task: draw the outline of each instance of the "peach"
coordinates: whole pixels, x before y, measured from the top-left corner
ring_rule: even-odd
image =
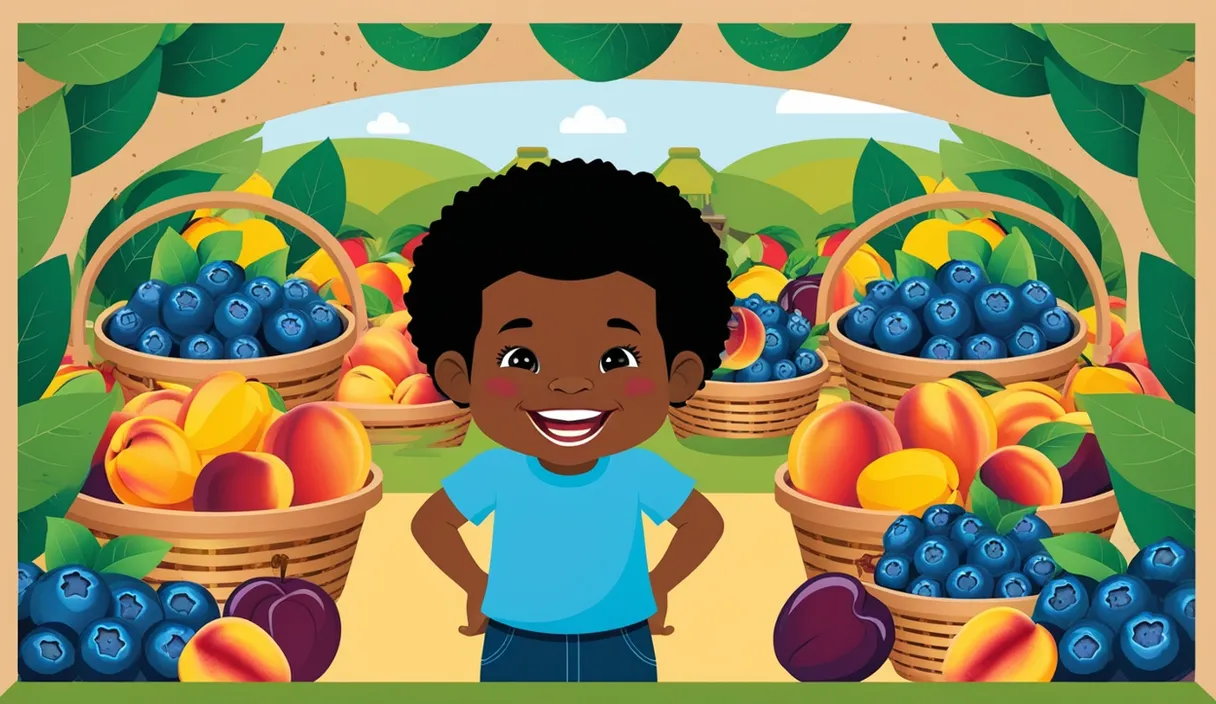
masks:
[[[1147,366],[1133,362],[1116,362],[1108,364],[1106,368],[1128,372],[1133,376],[1145,394],[1171,400],[1170,396],[1153,371]]]
[[[386,264],[391,271],[396,275],[401,285],[403,293],[409,291],[410,287],[410,273],[412,270],[412,265],[395,262],[387,262]]]
[[[981,464],[979,475],[981,480],[997,497],[1011,501],[1022,506],[1040,506],[1061,504],[1063,496],[1063,484],[1060,471],[1044,453],[1034,448],[1018,445],[1010,445],[996,450]]]
[[[1096,341],[1096,332],[1097,328],[1095,307],[1091,306],[1078,312],[1081,319],[1085,322],[1087,327],[1086,336],[1086,346],[1083,353],[1087,358],[1093,359],[1093,346]],[[1127,332],[1127,325],[1124,319],[1113,314],[1110,318],[1110,334],[1108,343],[1112,350],[1120,344]]]
[[[1144,345],[1142,330],[1135,330],[1125,335],[1118,345],[1114,347],[1109,362],[1114,363],[1133,363],[1151,368]]]
[[[43,399],[54,395],[70,393],[101,393],[106,391],[106,383],[101,373],[97,370],[87,366],[65,365],[59,367],[48,386],[42,395]]]
[[[356,271],[360,283],[370,286],[387,296],[392,304],[394,311],[402,310],[404,306],[402,283],[397,274],[386,264],[382,262],[371,262],[358,267]],[[346,307],[351,305],[350,297],[345,282],[340,278],[334,278],[331,283],[331,291],[337,302]]]
[[[896,427],[880,412],[866,405],[852,401],[845,401],[814,410],[800,423],[791,438],[788,457],[788,468],[794,488],[812,498],[841,506],[862,507],[857,490],[858,480],[864,469],[877,459],[903,449]]]
[[[336,393],[335,400],[346,403],[362,403],[385,404],[394,402],[394,390],[397,386],[385,372],[375,367],[365,365],[352,368],[341,377]],[[414,377],[410,376],[402,384]]]
[[[198,384],[184,400],[177,418],[177,425],[182,428],[192,447],[202,455],[216,455],[246,449],[262,426],[265,417],[270,411],[269,399],[264,389],[259,393],[260,384],[247,382],[244,376],[236,372],[224,371],[207,378]]]
[[[1069,374],[1065,382],[1062,407],[1065,411],[1071,413],[1082,409],[1078,407],[1075,398],[1077,394],[1095,394],[1122,393],[1139,394],[1144,392],[1136,378],[1129,371],[1108,367],[1084,366],[1075,366]]]
[[[124,405],[123,411],[132,415],[160,417],[175,423],[188,393],[175,389],[161,389],[138,394]]]
[[[182,650],[178,663],[179,680],[183,682],[291,682],[291,668],[286,656],[270,634],[252,621],[232,615],[211,621],[198,630]]]
[[[874,460],[862,472],[858,478],[856,490],[862,509],[897,512],[921,516],[927,508],[936,504],[961,504],[958,488],[959,474],[952,460],[945,454],[933,449],[914,448],[897,451]]]
[[[764,349],[766,333],[764,323],[753,310],[740,306],[731,307],[731,317],[728,323],[728,337],[726,341],[721,364],[722,368],[735,370],[744,369],[752,365],[761,355]]]
[[[1044,626],[1036,624],[1028,615],[1012,607],[999,606],[984,611],[971,618],[954,637],[946,654],[943,665],[943,676],[946,682],[1050,682],[1055,674],[1058,656],[1055,639]]]
[[[417,354],[413,346],[403,335],[391,328],[376,327],[365,331],[348,354],[352,367],[371,366],[379,369],[387,374],[395,386],[409,376],[426,371],[417,358]]]
[[[371,464],[371,446],[367,432],[358,419],[347,410],[339,406],[324,404],[304,404],[291,409],[270,426],[263,441],[263,449],[283,460],[293,475],[294,485],[293,505],[310,504],[346,496],[362,488],[367,478]]]
[[[123,411],[112,412],[106,427],[91,459],[90,466],[104,465],[106,453],[113,438],[119,427],[128,421],[133,419],[137,416]]]
[[[983,398],[991,409],[997,425],[997,446],[1001,447],[1017,444],[1030,429],[1040,424],[1057,420],[1066,413],[1058,399],[1062,399],[1060,394],[1052,390],[1051,396],[1038,391],[1024,388],[1013,389],[1007,388]]]
[[[175,390],[187,395],[193,389],[189,386],[172,382],[158,380],[154,383],[157,389]]]
[[[745,299],[752,295],[757,294],[766,301],[777,301],[780,294],[789,281],[780,270],[761,264],[756,264],[733,279],[728,286],[737,299]]]
[[[1087,432],[1092,433],[1093,429],[1092,422],[1088,413],[1082,412],[1071,412],[1065,414],[1057,419],[1057,422],[1063,422],[1072,424],[1084,428]]]
[[[269,453],[253,452],[233,452],[220,455],[205,465],[198,476],[194,489],[193,500],[195,511],[248,511],[282,509],[290,507],[294,488],[293,475],[281,459]]]
[[[1032,381],[1025,381],[1021,382],[1013,382],[1005,385],[1004,389],[1010,391],[1024,390],[1037,392],[1050,398],[1056,402],[1062,404],[1063,400],[1063,396],[1061,392],[1055,388],[1043,383]]]
[[[974,387],[960,380],[948,378],[939,381],[922,383],[907,391],[897,404],[894,414],[894,423],[904,448],[922,448],[936,450],[946,455],[953,461],[959,476],[958,488],[962,497],[966,497],[971,483],[983,459],[997,448],[998,431],[996,419],[990,407]]]
[[[411,314],[406,310],[401,310],[390,313],[379,319],[378,326],[384,328],[394,330],[398,332],[408,340],[409,338],[408,325],[412,318]]]
[[[271,425],[280,417],[285,413],[273,408],[270,413],[267,415],[262,427],[257,434],[257,444],[250,449],[260,452],[264,452],[264,443],[265,437]]]
[[[201,468],[200,458],[190,445],[183,430],[163,418],[146,416],[130,419],[116,429],[107,449],[104,461],[106,476],[113,492],[123,503],[136,506],[162,506],[184,502],[191,498],[196,480]]]
[[[415,374],[402,381],[393,392],[392,400],[396,403],[406,405],[419,405],[444,401],[444,398],[435,385],[432,378],[427,374]]]

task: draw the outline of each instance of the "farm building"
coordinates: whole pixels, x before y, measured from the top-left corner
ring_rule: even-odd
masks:
[[[499,173],[505,173],[514,167],[518,167],[526,169],[534,163],[543,163],[547,164],[551,162],[551,158],[547,147],[519,147],[517,150],[517,156],[502,169]]]

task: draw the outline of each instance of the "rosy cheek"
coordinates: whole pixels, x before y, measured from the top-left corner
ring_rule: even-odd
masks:
[[[518,395],[519,391],[516,384],[507,379],[496,377],[487,380],[485,387],[490,394],[501,397],[513,397]]]
[[[653,381],[647,378],[634,378],[627,381],[625,387],[625,394],[632,397],[642,396],[650,394],[655,391],[655,385]]]

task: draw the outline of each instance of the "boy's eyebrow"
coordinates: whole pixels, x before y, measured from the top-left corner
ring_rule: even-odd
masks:
[[[620,318],[612,318],[607,321],[607,326],[610,328],[614,328],[625,329],[640,334],[640,332],[637,327],[628,321]]]
[[[528,328],[533,326],[532,320],[525,318],[517,318],[509,321],[500,328],[500,333],[513,329]]]

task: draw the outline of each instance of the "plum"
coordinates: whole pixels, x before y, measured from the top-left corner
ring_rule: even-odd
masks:
[[[825,573],[807,580],[789,597],[776,618],[773,637],[774,649],[778,661],[788,673],[800,682],[861,682],[873,674],[886,662],[894,644],[895,632],[892,614],[882,602],[868,594],[861,582],[849,575],[838,573]]]
[[[814,320],[817,313],[817,303],[822,276],[818,273],[797,278],[787,283],[778,296],[778,303],[788,314],[798,313],[809,321],[820,322]]]

